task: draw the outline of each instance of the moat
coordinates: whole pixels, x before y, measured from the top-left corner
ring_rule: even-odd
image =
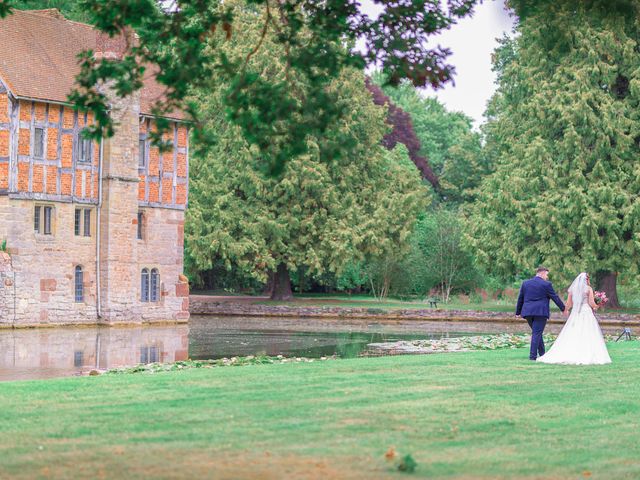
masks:
[[[88,374],[92,369],[101,371],[117,367],[155,362],[170,362],[189,359],[213,359],[225,357],[265,354],[315,358],[334,355],[345,358],[354,357],[365,353],[369,343],[405,340],[462,336],[473,334],[510,332],[525,333],[528,329],[524,323],[510,325],[486,323],[437,322],[391,322],[273,318],[268,319],[232,317],[193,316],[188,324],[150,325],[135,327],[68,327],[25,329],[0,329],[0,381],[47,378]],[[559,328],[553,325],[549,330],[553,332]]]

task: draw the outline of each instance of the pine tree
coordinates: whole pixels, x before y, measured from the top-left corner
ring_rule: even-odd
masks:
[[[489,271],[506,277],[532,269],[539,263],[547,265],[565,284],[581,270],[591,271],[597,281],[597,287],[606,291],[613,306],[617,306],[616,277],[620,271],[636,271],[640,253],[640,164],[638,160],[640,137],[640,31],[638,2],[593,0],[579,2],[560,0],[535,2],[523,0],[512,2],[521,18],[516,39],[503,43],[495,58],[499,76],[499,88],[490,105],[490,121],[486,127],[487,141],[497,158],[497,170],[483,185],[478,201],[470,211],[468,240],[482,265]]]
[[[223,96],[229,86],[213,79],[209,88],[196,92],[195,103],[206,123],[201,130],[216,141],[214,148],[199,150],[197,136],[193,143],[195,153],[191,163],[190,203],[185,228],[185,236],[190,262],[204,271],[221,258],[228,268],[246,272],[263,281],[269,280],[273,299],[288,299],[291,295],[290,272],[302,269],[309,275],[320,275],[326,272],[340,272],[350,261],[406,248],[411,231],[419,212],[425,207],[428,191],[403,146],[388,152],[380,143],[387,129],[385,109],[374,105],[362,72],[347,68],[330,86],[333,95],[350,114],[330,124],[322,137],[307,136],[307,152],[289,159],[280,177],[267,176],[260,173],[260,149],[248,142],[238,126],[225,121]],[[230,59],[245,58],[260,34],[260,10],[239,9],[234,18],[244,33],[223,45]],[[287,74],[282,47],[267,36],[262,48],[271,54],[251,57],[247,68],[260,73],[266,82]],[[304,78],[290,78],[297,101],[303,102],[308,91]],[[279,148],[284,139],[274,133],[272,149]]]

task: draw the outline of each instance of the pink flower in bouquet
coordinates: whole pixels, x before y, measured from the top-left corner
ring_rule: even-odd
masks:
[[[594,291],[594,299],[596,304],[603,306],[608,302],[608,298],[605,292],[601,291]]]

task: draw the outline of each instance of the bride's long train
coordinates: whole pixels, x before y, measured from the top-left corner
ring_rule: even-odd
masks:
[[[585,304],[576,311],[572,311],[565,325],[550,350],[536,360],[540,362],[554,364],[594,365],[611,363],[602,332],[598,322],[590,306]]]

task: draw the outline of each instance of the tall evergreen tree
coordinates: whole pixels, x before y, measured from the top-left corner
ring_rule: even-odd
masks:
[[[384,109],[374,105],[361,72],[349,68],[331,83],[331,93],[350,114],[330,124],[322,137],[307,136],[307,152],[288,159],[281,177],[264,176],[259,172],[260,150],[244,138],[239,127],[225,121],[224,96],[228,86],[213,78],[208,88],[197,92],[195,102],[206,122],[202,129],[208,137],[217,139],[213,149],[205,149],[206,154],[198,155],[198,136],[193,143],[196,153],[191,164],[190,202],[185,229],[187,251],[193,266],[208,270],[216,259],[222,259],[228,267],[247,272],[264,281],[271,277],[272,299],[285,299],[291,296],[290,271],[302,270],[311,275],[341,271],[348,262],[369,255],[383,255],[403,248],[419,213],[425,205],[429,192],[403,146],[388,152],[380,143],[387,128]],[[230,59],[245,58],[261,34],[261,11],[257,8],[238,8],[233,15],[243,33],[221,46]],[[262,48],[271,54],[249,57],[248,68],[261,73],[266,82],[289,74],[280,45],[267,34]],[[303,76],[288,79],[294,87],[295,100],[302,103],[310,92]],[[272,148],[276,149],[287,140],[274,134]]]
[[[547,265],[566,283],[582,269],[592,272],[600,289],[607,291],[613,306],[617,306],[616,276],[622,270],[635,270],[640,256],[640,165],[638,161],[640,137],[640,5],[638,1],[570,0],[511,1],[521,19],[515,40],[504,42],[496,57],[500,87],[491,103],[487,139],[497,157],[497,170],[483,185],[478,201],[470,210],[469,242],[486,270],[506,276],[531,269],[540,263]]]

